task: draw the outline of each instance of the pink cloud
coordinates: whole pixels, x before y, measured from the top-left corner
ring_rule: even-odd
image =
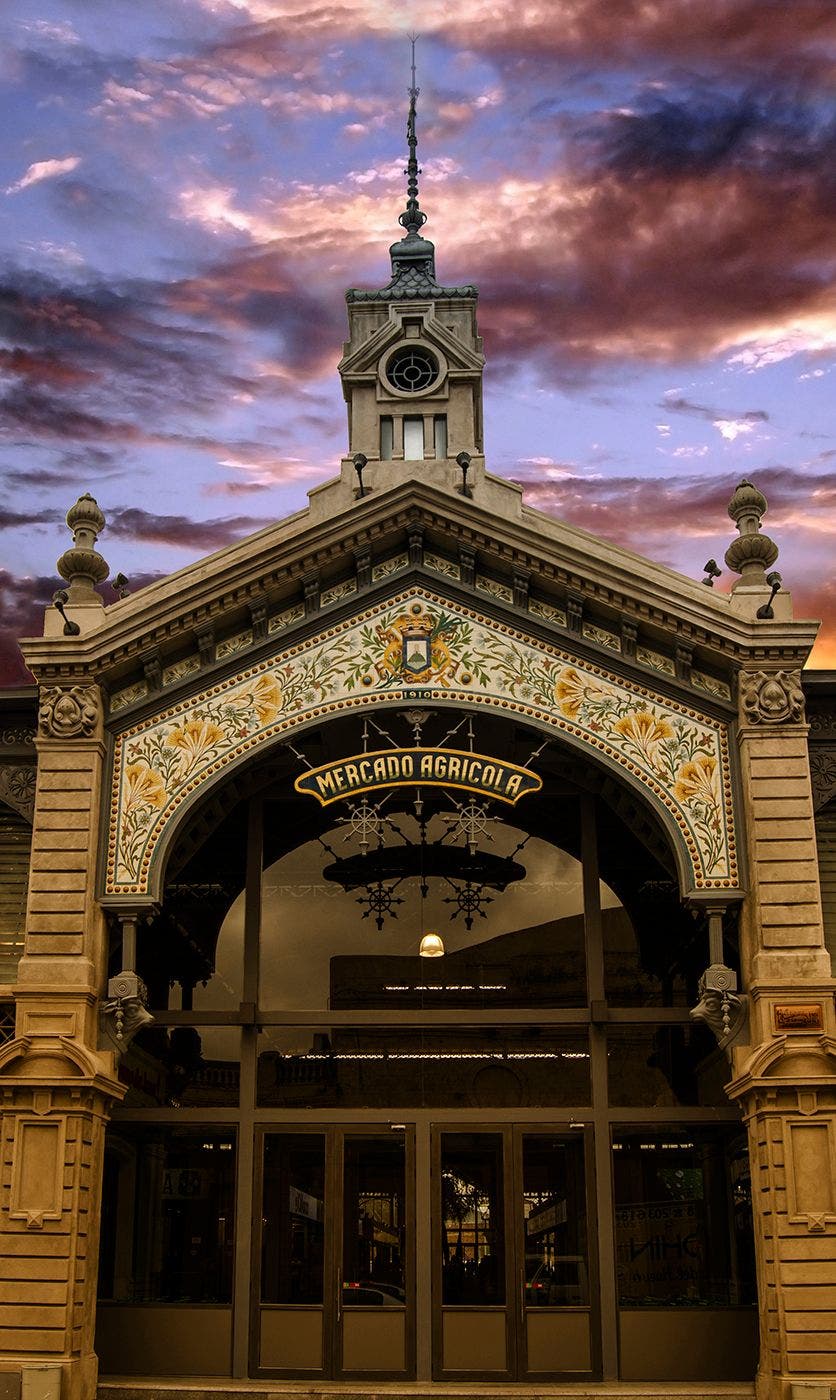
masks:
[[[81,156],[71,156],[60,159],[49,159],[32,163],[20,179],[6,188],[5,193],[11,195],[18,193],[35,184],[67,174],[75,170],[81,162]]]

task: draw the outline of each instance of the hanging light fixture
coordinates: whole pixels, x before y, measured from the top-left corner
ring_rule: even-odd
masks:
[[[440,935],[435,932],[430,932],[423,935],[419,947],[419,956],[426,958],[431,958],[440,957],[445,955],[445,949],[443,941]]]

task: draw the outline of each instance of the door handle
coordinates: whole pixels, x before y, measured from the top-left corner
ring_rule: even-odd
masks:
[[[342,1304],[342,1269],[338,1267],[337,1274],[337,1293],[336,1316],[336,1320],[339,1325],[341,1320]]]
[[[525,1309],[526,1301],[525,1297],[526,1277],[525,1265],[520,1265],[519,1312],[521,1324],[525,1323]]]

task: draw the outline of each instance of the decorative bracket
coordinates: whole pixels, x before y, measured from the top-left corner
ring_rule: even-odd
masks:
[[[146,986],[136,973],[123,971],[108,981],[107,996],[100,1007],[100,1025],[103,1037],[109,1047],[120,1056],[125,1053],[132,1039],[139,1030],[153,1022],[154,1018],[146,1009],[148,995]]]
[[[748,999],[738,992],[737,973],[723,962],[723,919],[725,910],[722,905],[708,906],[708,934],[710,965],[705,970],[698,984],[699,1002],[690,1011],[691,1020],[702,1021],[712,1031],[720,1047],[727,1053],[735,1042],[741,1039],[748,1021]]]
[[[698,984],[699,1001],[690,1011],[691,1020],[704,1022],[714,1034],[720,1048],[728,1052],[733,1044],[740,1040],[748,1021],[748,998],[737,991],[737,973],[722,963],[712,963],[704,972]]]
[[[106,997],[100,1008],[100,1028],[107,1045],[121,1057],[138,1031],[153,1022],[154,1018],[147,1009],[148,992],[144,983],[134,970],[136,959],[137,919],[132,916],[122,918],[122,971],[108,980]]]

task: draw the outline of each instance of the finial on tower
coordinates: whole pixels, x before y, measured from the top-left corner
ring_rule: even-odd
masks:
[[[418,177],[421,172],[417,157],[416,105],[420,91],[416,82],[415,46],[418,35],[413,33],[409,36],[411,44],[411,85],[409,89],[410,100],[407,127],[407,138],[409,150],[408,164],[404,172],[407,176],[407,201],[405,210],[399,215],[399,222],[406,230],[408,234],[417,234],[428,218],[419,206],[418,187]]]
[[[415,46],[418,34],[408,35],[411,45],[411,80],[407,129],[407,138],[409,150],[408,163],[403,173],[407,176],[407,193],[406,206],[397,219],[404,230],[403,236],[390,246],[391,278],[386,287],[372,291],[349,289],[346,294],[347,303],[401,301],[452,296],[476,300],[477,288],[470,284],[450,288],[440,286],[436,279],[434,245],[419,232],[428,219],[419,206],[418,178],[421,173],[417,157],[416,104],[420,91],[416,77]]]

